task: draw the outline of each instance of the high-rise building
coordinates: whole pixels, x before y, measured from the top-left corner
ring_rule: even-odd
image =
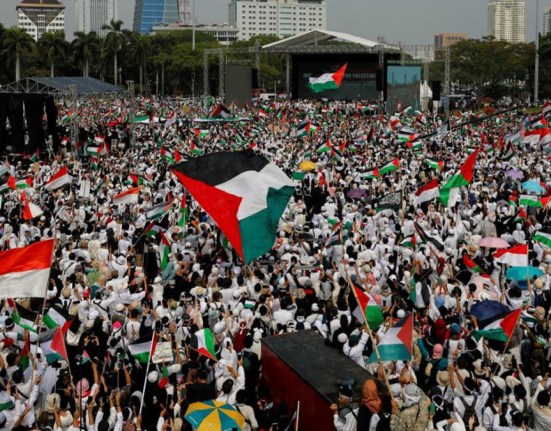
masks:
[[[498,40],[502,40],[513,43],[526,42],[526,4],[525,0],[489,0],[488,7],[488,35],[494,37]]]
[[[18,16],[18,27],[23,29],[36,41],[41,37],[43,33],[50,31],[65,31],[65,6],[57,0],[23,0],[16,8]]]
[[[282,38],[313,30],[327,30],[327,0],[232,0],[229,4],[229,20],[230,26],[240,28],[239,39],[245,40],[258,35],[274,35]]]
[[[179,7],[178,0],[136,0],[134,16],[133,29],[134,32],[144,34],[149,34],[154,26],[162,24],[174,24],[179,22]]]
[[[75,0],[76,27],[76,31],[81,31],[85,33],[93,31],[102,36],[106,35],[108,31],[100,29],[103,25],[107,24],[112,20],[118,20],[118,0]]]
[[[434,44],[435,48],[450,46],[462,40],[468,39],[468,35],[464,33],[443,33],[439,34],[434,34]]]
[[[543,35],[546,35],[551,32],[551,7],[546,7],[544,8],[543,19]]]

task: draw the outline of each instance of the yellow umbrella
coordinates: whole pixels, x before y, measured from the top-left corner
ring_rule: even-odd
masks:
[[[300,169],[304,171],[310,171],[315,169],[316,167],[315,163],[314,163],[311,161],[304,161],[300,163],[299,168]]]
[[[202,402],[197,402],[190,405],[186,413],[185,417],[197,431],[229,431],[237,429],[242,431],[245,421],[244,417],[238,412],[231,405],[214,400]]]

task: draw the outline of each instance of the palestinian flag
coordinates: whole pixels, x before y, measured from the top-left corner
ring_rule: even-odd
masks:
[[[0,412],[11,410],[15,408],[15,402],[13,397],[9,395],[6,391],[1,391],[0,394]]]
[[[190,146],[190,150],[192,154],[200,156],[204,154],[203,153],[200,149],[198,149],[193,141],[192,141]]]
[[[149,181],[143,177],[135,174],[130,174],[129,177],[130,181],[136,185],[144,185],[149,183]]]
[[[381,178],[381,175],[377,167],[375,169],[364,174],[364,178],[367,179],[374,179]]]
[[[379,173],[381,176],[386,174],[387,173],[399,170],[401,169],[400,165],[399,160],[400,159],[396,158],[395,159],[387,164],[380,168],[379,169]]]
[[[195,336],[197,340],[197,344],[196,351],[202,355],[207,357],[212,360],[217,361],[215,349],[214,336],[210,329],[203,329],[196,332]]]
[[[327,90],[334,90],[339,89],[344,78],[347,67],[347,63],[336,72],[334,73],[326,73],[315,75],[309,78],[309,82],[307,86],[312,92],[317,93],[321,93]]]
[[[487,339],[495,340],[507,343],[510,339],[521,315],[523,309],[519,308],[502,318],[496,320],[487,325],[482,329],[473,331],[472,335],[477,340],[483,337]]]
[[[90,166],[93,169],[91,170],[97,171],[99,168],[99,166],[97,162],[99,160],[95,157],[91,157]]]
[[[423,151],[423,142],[419,140],[418,140],[411,142],[407,142],[407,147],[415,154],[413,155],[418,155],[422,153]]]
[[[551,234],[539,231],[534,234],[533,240],[539,242],[543,244],[549,248],[551,248]]]
[[[444,161],[438,161],[434,159],[427,157],[425,160],[426,162],[429,166],[431,168],[441,172],[443,170],[444,166]]]
[[[514,221],[517,222],[522,222],[526,221],[527,217],[527,216],[523,208],[521,206],[519,213],[515,219]]]
[[[44,187],[49,191],[52,191],[72,182],[73,178],[69,175],[67,167],[63,166],[57,173],[50,178]]]
[[[305,176],[305,172],[299,171],[295,172],[293,172],[292,177],[293,180],[296,181],[300,181],[304,180]]]
[[[479,274],[483,273],[483,271],[478,264],[477,264],[466,255],[463,255],[463,262],[468,269],[477,274]]]
[[[544,208],[544,206],[542,202],[539,197],[531,195],[521,195],[520,198],[520,205],[539,208]]]
[[[521,266],[525,267],[528,266],[528,244],[520,245],[507,249],[499,250],[493,255],[497,263],[507,264],[511,266]]]
[[[415,249],[415,244],[416,242],[415,235],[410,235],[406,237],[401,241],[400,246],[405,247],[403,248]]]
[[[542,115],[544,118],[548,116],[551,112],[551,105],[549,101],[546,101],[542,109]]]
[[[9,172],[10,168],[10,165],[8,161],[7,160],[4,164],[0,165],[0,177],[4,175]]]
[[[470,155],[465,162],[458,173],[450,179],[451,180],[440,189],[440,199],[443,205],[447,207],[453,206],[455,205],[459,195],[459,188],[467,185],[472,182],[476,160],[479,150],[478,149]]]
[[[418,137],[418,136],[414,130],[409,128],[404,128],[399,131],[398,136],[398,140],[402,141],[403,142],[411,142],[415,141]]]
[[[370,294],[354,285],[355,294],[358,301],[366,322],[371,329],[375,330],[384,322],[384,318],[380,308],[374,299]]]
[[[413,314],[410,314],[394,324],[383,336],[378,345],[378,351],[382,361],[410,361],[412,356],[413,326]],[[367,363],[373,363],[378,361],[377,353],[375,350],[370,357]]]
[[[157,337],[154,333],[152,338],[150,334],[148,337],[143,337],[128,345],[129,352],[134,359],[143,364],[147,364],[155,351],[157,342]]]
[[[169,150],[167,150],[163,145],[161,148],[161,156],[166,162],[170,164],[174,164],[175,162],[174,156],[172,152]]]
[[[430,182],[418,190],[415,194],[416,195],[415,200],[416,204],[420,204],[424,202],[429,201],[436,198],[440,196],[440,191],[438,187],[439,183],[437,179]]]
[[[261,118],[266,118],[268,117],[268,113],[264,110],[263,109],[259,109],[258,113],[258,117]]]
[[[45,293],[45,289],[49,279],[53,252],[54,239],[34,243],[26,247],[8,250],[0,253],[0,298],[44,297]]]
[[[139,193],[140,187],[138,186],[139,187],[132,188],[128,190],[114,196],[113,197],[113,203],[114,205],[121,204],[129,204],[136,203],[138,200]]]
[[[163,232],[160,232],[161,241],[160,244],[159,251],[161,263],[161,269],[164,271],[167,266],[169,262],[169,256],[171,249],[170,243],[166,237]]]
[[[318,128],[310,122],[306,122],[308,123],[301,123],[297,131],[297,137],[302,137],[306,136],[310,133],[314,133],[317,132]]]
[[[210,131],[209,130],[193,129],[196,138],[199,139],[207,137],[210,135]]]
[[[434,245],[438,250],[443,250],[444,248],[444,244],[442,243],[437,239],[433,237],[428,235],[420,225],[416,222],[414,222],[414,226],[418,235],[423,243],[430,243]]]
[[[214,111],[212,115],[212,118],[219,119],[225,119],[229,117],[230,116],[230,112],[224,105],[220,104]]]
[[[18,325],[24,330],[27,330],[36,333],[37,329],[35,323],[39,315],[39,314],[32,311],[28,310],[17,303],[15,303],[15,308],[11,316],[14,322]]]
[[[12,188],[6,183],[1,185],[0,186],[0,195],[2,195],[12,191]]]
[[[176,148],[174,151],[174,157],[175,163],[178,163],[184,160],[184,159],[178,151]]]
[[[294,183],[276,166],[263,157],[254,154],[252,149],[240,152],[222,152],[210,154],[170,167],[180,181],[203,209],[211,216],[228,238],[234,248],[246,263],[271,250],[276,238],[278,222],[294,192]]]
[[[68,356],[66,348],[63,329],[62,327],[58,327],[52,331],[54,331],[53,337],[49,345],[50,355],[50,360],[54,358],[63,360],[68,362]],[[47,361],[49,356],[46,353]]]
[[[186,203],[187,203],[187,197],[186,193],[184,193],[181,201],[181,205],[179,211],[181,215],[179,221],[179,227],[183,227],[188,223],[189,219],[189,209]]]
[[[63,329],[63,333],[67,331],[73,320],[73,316],[70,315],[67,310],[57,305],[52,305],[54,306],[50,307],[47,313],[44,317],[43,322],[48,329],[52,329],[60,327]]]
[[[30,340],[29,336],[26,336],[25,338],[23,347],[20,354],[19,360],[19,364],[22,370],[23,371],[24,371],[29,368],[31,364],[30,355]]]
[[[509,206],[516,208],[518,207],[517,198],[518,200],[517,196],[511,195],[510,194],[508,202]]]
[[[332,151],[332,147],[329,140],[327,142],[319,147],[316,151],[317,154],[322,154],[326,152]]]
[[[165,216],[168,213],[174,202],[174,198],[170,200],[159,204],[153,207],[149,210],[147,211],[146,216],[147,220],[158,220]]]
[[[175,111],[172,111],[169,116],[165,123],[164,128],[165,130],[169,128],[172,125],[176,123],[176,115]]]
[[[32,176],[29,176],[25,179],[17,180],[16,182],[15,177],[11,176],[10,176],[7,183],[9,187],[13,189],[13,190],[17,189],[21,189],[32,188]]]
[[[143,232],[142,235],[147,236],[153,236],[157,235],[162,232],[164,232],[163,228],[152,221],[148,226]]]
[[[39,155],[39,151],[37,150],[35,154],[34,154],[30,157],[30,161],[34,163],[34,162],[38,162],[40,158]]]

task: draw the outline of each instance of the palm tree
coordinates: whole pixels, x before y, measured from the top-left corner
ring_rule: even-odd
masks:
[[[161,69],[161,96],[164,96],[165,82],[165,68],[170,61],[171,57],[166,53],[162,52],[153,57],[153,62],[156,67],[160,67]],[[158,75],[158,70],[157,73]]]
[[[100,40],[96,32],[91,31],[90,33],[78,32],[74,33],[75,38],[72,43],[74,54],[83,59],[83,77],[89,77],[89,66],[90,60],[93,60],[98,54],[100,50]]]
[[[16,81],[21,81],[21,55],[29,51],[33,48],[34,42],[31,36],[22,29],[13,27],[6,30],[4,34],[4,39],[3,46],[8,55],[11,60],[15,59],[16,68],[15,73]]]
[[[123,21],[117,20],[112,19],[109,24],[104,24],[101,28],[102,30],[106,30],[109,32],[106,37],[106,45],[109,51],[113,54],[114,62],[114,84],[117,85],[118,83],[118,54],[122,49],[127,42],[131,33],[127,30],[122,30]]]
[[[132,34],[129,50],[130,55],[137,61],[139,65],[140,83],[140,91],[143,95],[143,78],[147,71],[146,64],[147,58],[149,57],[151,44],[150,37],[146,35],[138,34]]]
[[[53,32],[44,32],[38,42],[38,46],[42,54],[45,55],[50,64],[51,72],[51,77],[54,77],[55,67],[55,63],[57,60],[66,56],[69,50],[69,44],[65,39],[65,35],[64,31],[55,31]]]

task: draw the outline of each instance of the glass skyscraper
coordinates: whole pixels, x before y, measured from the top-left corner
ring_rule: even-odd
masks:
[[[178,23],[179,17],[178,0],[136,0],[133,27],[133,31],[142,34],[149,34],[154,25]]]

